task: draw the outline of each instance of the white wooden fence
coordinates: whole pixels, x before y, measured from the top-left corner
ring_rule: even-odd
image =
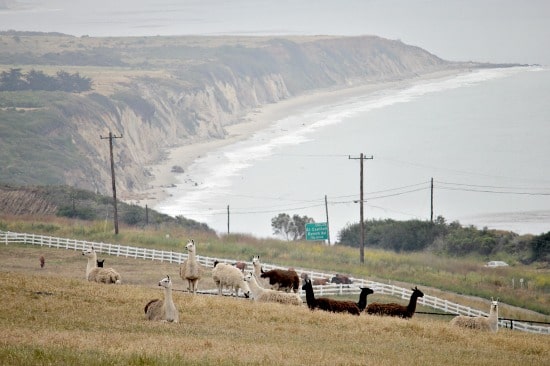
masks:
[[[186,253],[134,247],[115,244],[88,241],[14,232],[0,231],[0,244],[8,245],[12,243],[19,243],[71,250],[81,250],[93,246],[98,253],[146,260],[150,260],[180,264],[188,257]],[[395,296],[408,300],[412,291],[401,287],[357,278],[350,278],[354,284],[333,284],[313,286],[317,296],[336,295],[359,295],[361,287],[369,287],[376,293]],[[451,314],[458,314],[470,316],[488,316],[488,313],[425,294],[424,297],[418,298],[417,303]],[[536,333],[550,334],[550,326],[535,325],[527,322],[513,321],[513,327],[510,319],[501,319],[498,324],[502,327],[509,327],[518,330]],[[334,275],[307,269],[295,268],[299,275],[305,273],[312,279],[322,279],[330,278]],[[206,267],[212,267],[215,260],[225,263],[235,263],[232,259],[218,259],[197,255],[197,261]],[[274,269],[287,269],[283,267],[270,264],[262,263],[262,267],[267,270]],[[253,269],[252,262],[246,262],[248,268]],[[306,295],[300,289],[300,296]]]

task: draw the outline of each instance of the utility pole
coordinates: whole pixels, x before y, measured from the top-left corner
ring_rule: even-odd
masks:
[[[330,246],[331,243],[330,238],[329,220],[328,212],[328,208],[327,195],[325,195],[325,207],[326,215],[327,229],[327,233],[328,245]]]
[[[430,220],[432,224],[433,222],[433,197],[434,189],[433,180],[433,176],[431,179],[431,194],[430,211]]]
[[[228,204],[227,209],[227,233],[229,236],[230,232],[230,207]]]
[[[360,235],[361,239],[360,254],[360,263],[363,264],[364,262],[364,236],[365,232],[364,227],[364,215],[363,202],[364,204],[363,195],[363,160],[372,160],[374,156],[369,157],[365,157],[362,152],[358,158],[353,158],[350,156],[348,156],[349,159],[360,160],[360,201],[359,199],[360,207]]]
[[[118,136],[113,135],[110,131],[108,137],[104,137],[100,135],[100,139],[109,139],[110,155],[111,168],[112,186],[113,193],[114,209],[114,226],[116,236],[119,232],[118,225],[117,200],[116,196],[115,173],[114,169],[113,146],[113,138],[122,138],[122,135]]]

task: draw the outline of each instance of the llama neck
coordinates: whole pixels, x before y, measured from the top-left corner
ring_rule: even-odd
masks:
[[[410,314],[414,313],[416,309],[418,295],[416,292],[412,292],[414,293],[411,295],[410,301],[407,307],[407,312]]]
[[[254,271],[254,275],[258,277],[262,276],[261,275],[261,264],[258,262],[253,262]]]
[[[357,304],[359,308],[361,311],[365,309],[367,304],[367,297],[368,293],[367,290],[363,289],[360,294],[359,301]],[[307,294],[306,295],[307,297]]]
[[[249,281],[248,280],[250,290],[252,291],[255,297],[260,294],[263,290],[264,289],[260,287],[254,275],[252,275]]]
[[[498,307],[496,306],[491,305],[490,312],[488,317],[490,320],[498,323]]]
[[[88,276],[93,269],[97,268],[97,254],[94,252],[92,252],[88,258],[87,266],[86,271],[86,278],[88,278]]]
[[[306,286],[305,290],[306,294],[306,301],[309,307],[312,308],[314,307],[316,302],[313,290],[311,283],[308,283]]]
[[[173,315],[175,310],[175,305],[173,301],[172,294],[172,289],[169,287],[165,287],[164,291],[167,314]]]

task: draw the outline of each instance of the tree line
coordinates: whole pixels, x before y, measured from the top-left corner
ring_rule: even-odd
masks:
[[[364,247],[378,248],[400,252],[429,250],[439,253],[455,256],[463,256],[473,254],[489,256],[499,253],[505,253],[514,257],[526,264],[536,261],[550,261],[550,232],[538,236],[528,235],[519,235],[511,231],[479,229],[474,226],[462,226],[458,221],[447,223],[443,217],[439,216],[434,222],[418,220],[398,221],[390,219],[380,220],[370,220],[365,223]],[[346,245],[356,247],[360,247],[360,224],[351,224],[340,231],[338,245]]]
[[[550,262],[550,232],[536,236],[530,235],[521,236],[513,232],[499,230],[479,229],[473,226],[463,226],[458,222],[447,223],[443,216],[438,216],[434,222],[418,220],[398,221],[390,219],[366,221],[365,226],[364,245],[368,248],[376,248],[398,252],[408,252],[428,250],[443,254],[455,256],[463,256],[473,254],[489,256],[499,253],[505,253],[514,257],[527,264],[536,261]],[[291,215],[282,213],[272,219],[273,234],[283,237],[287,240],[302,240],[305,236],[305,224],[315,221],[307,216]],[[338,233],[338,240],[335,244],[360,248],[361,244],[361,225],[357,223],[348,225]]]
[[[8,71],[3,71],[0,75],[0,91],[61,91],[73,93],[78,93],[90,90],[92,89],[92,80],[77,73],[72,74],[61,70],[57,72],[55,76],[46,75],[44,72],[33,69],[26,73],[23,73],[20,68],[13,68]]]

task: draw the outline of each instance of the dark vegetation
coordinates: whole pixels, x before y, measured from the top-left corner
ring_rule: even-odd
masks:
[[[62,91],[72,93],[78,93],[90,90],[92,89],[92,82],[90,78],[80,76],[79,73],[71,74],[65,71],[58,71],[54,77],[46,74],[42,71],[38,71],[33,69],[26,73],[23,73],[20,68],[12,68],[8,71],[3,71],[0,75],[0,91]]]
[[[377,248],[399,252],[430,251],[435,253],[453,256],[479,255],[488,259],[499,256],[512,257],[525,264],[536,262],[550,263],[550,232],[539,236],[527,235],[519,235],[513,232],[500,230],[478,229],[473,226],[464,227],[458,222],[447,223],[443,217],[438,217],[434,222],[417,220],[397,221],[391,219],[367,221],[365,225],[365,247]],[[356,247],[360,247],[360,224],[352,224],[340,231],[338,245],[344,245]]]
[[[106,220],[114,221],[113,198],[87,191],[65,186],[27,187],[14,187],[6,185],[0,185],[0,214],[25,214],[48,213],[61,217],[91,221]],[[128,226],[140,227],[166,225],[172,225],[184,228],[192,231],[196,230],[207,233],[215,232],[205,224],[180,216],[174,217],[160,213],[154,210],[136,205],[124,203],[117,200],[117,210],[119,222]],[[21,205],[24,201],[22,197],[30,198],[34,203],[35,207],[21,211]],[[20,210],[15,213],[13,209]]]

